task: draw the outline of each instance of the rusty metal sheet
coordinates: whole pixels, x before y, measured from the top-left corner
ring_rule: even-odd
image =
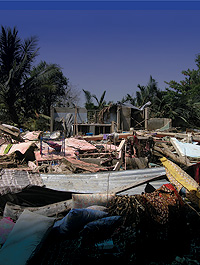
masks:
[[[68,191],[82,193],[103,193],[113,189],[127,185],[150,178],[154,177],[161,175],[165,175],[165,167],[156,167],[158,168],[139,169],[114,172],[115,171],[85,174],[72,174],[68,175],[64,174],[52,174],[54,173],[41,174],[41,177],[46,187],[51,189],[63,191]],[[168,182],[164,179],[165,180],[159,180],[151,183],[157,183],[159,184],[155,187],[159,187],[163,184]],[[126,194],[137,193],[137,188],[135,188],[125,192]],[[140,194],[140,188],[139,191]]]

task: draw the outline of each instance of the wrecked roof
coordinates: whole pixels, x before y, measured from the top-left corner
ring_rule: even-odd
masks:
[[[65,141],[65,145],[68,147],[72,147],[76,149],[78,149],[82,151],[89,151],[96,150],[96,147],[93,145],[87,142],[86,140],[74,138],[67,138]]]
[[[23,170],[7,169],[2,169],[0,172],[0,195],[4,195],[10,193],[15,193],[19,192],[24,188],[30,185],[42,186],[44,185],[39,173],[35,173]]]
[[[32,146],[34,146],[36,145],[32,142],[22,142],[24,143],[19,143],[11,145],[10,149],[7,152],[6,149],[8,146],[7,144],[3,144],[0,148],[0,155],[9,154],[11,154],[17,151],[18,151],[23,154],[25,154],[28,149]]]

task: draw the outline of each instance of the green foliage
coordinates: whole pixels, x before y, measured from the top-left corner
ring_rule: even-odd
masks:
[[[85,97],[86,102],[85,103],[85,108],[88,110],[100,110],[106,105],[106,101],[104,100],[106,92],[105,90],[101,96],[100,100],[98,99],[96,95],[92,95],[91,92],[83,89],[83,90]],[[97,104],[96,106],[93,102],[93,97],[96,100]]]
[[[35,131],[36,130],[46,131],[49,130],[50,124],[49,119],[48,119],[43,116],[39,116],[34,118],[30,117],[24,120],[24,121],[22,125],[24,129]]]
[[[136,106],[136,98],[133,97],[129,94],[126,95],[126,96],[122,98],[122,100],[117,103],[122,104],[129,102],[127,103],[129,103],[133,105],[134,106]]]
[[[4,105],[7,110],[8,117],[7,118],[14,122],[18,124],[19,122],[19,116],[21,111],[20,98],[21,85],[27,77],[27,75],[30,71],[31,66],[36,56],[38,51],[37,44],[37,37],[32,37],[28,39],[22,40],[18,37],[18,32],[15,27],[12,31],[10,28],[4,28],[2,25],[0,36],[0,100]]]
[[[160,107],[160,106],[162,103],[162,92],[158,89],[157,84],[157,82],[150,75],[150,78],[148,84],[145,86],[140,86],[142,85],[138,84],[139,91],[136,91],[136,97],[134,97],[129,94],[128,94],[122,99],[121,103],[123,103],[128,102],[134,106],[141,107],[150,101],[151,103],[152,109],[156,108],[156,113]]]
[[[200,54],[196,58],[197,71],[193,69],[191,70],[189,69],[185,71],[182,71],[182,73],[186,78],[179,83],[173,80],[165,83],[170,87],[166,89],[165,102],[166,100],[165,109],[166,117],[169,117],[173,119],[175,125],[183,127],[187,127],[200,128],[200,63],[199,65],[200,59]]]
[[[39,123],[40,128],[45,122],[39,122],[40,119],[35,119],[35,112],[41,114],[50,116],[50,106],[64,106],[72,103],[76,100],[76,96],[72,91],[72,87],[68,87],[68,79],[63,74],[60,67],[55,64],[48,64],[44,61],[40,62],[37,66],[33,66],[34,59],[38,54],[39,49],[37,46],[37,37],[31,37],[24,40],[18,37],[18,32],[16,28],[6,28],[2,26],[0,36],[0,114],[1,121],[13,123],[19,126],[29,124],[30,127],[38,128],[35,124]]]
[[[86,102],[85,103],[85,108],[88,110],[95,110],[96,108],[96,107],[93,102],[93,98],[92,97],[91,92],[83,89],[83,90],[85,97]]]
[[[150,110],[151,112],[151,117],[164,118],[171,118],[174,126],[178,126],[184,128],[189,127],[196,128],[200,128],[200,55],[198,55],[196,59],[197,70],[192,70],[182,71],[182,73],[186,78],[178,83],[172,79],[170,82],[165,82],[169,87],[164,90],[158,89],[156,81],[150,75],[150,79],[147,85],[145,86],[138,85],[139,91],[136,91],[136,97],[133,97],[128,94],[122,100],[122,102],[129,102],[133,105],[140,107],[149,101],[151,102]]]
[[[24,116],[32,116],[35,112],[50,115],[50,106],[59,103],[61,98],[64,97],[67,89],[68,81],[64,76],[58,65],[54,64],[48,64],[42,61],[37,66],[33,68],[30,72],[29,78],[24,83],[22,88],[20,97],[22,100],[21,106],[22,104],[24,111]]]

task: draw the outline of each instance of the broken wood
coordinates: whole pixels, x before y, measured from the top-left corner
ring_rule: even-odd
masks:
[[[27,207],[14,204],[10,202],[7,202],[4,209],[3,217],[9,217],[13,219],[13,220],[17,220],[21,214],[25,209],[35,213],[50,217],[55,217],[60,213],[70,210],[72,207],[72,201],[71,199],[69,200],[63,201],[48,205],[40,207]]]
[[[113,153],[111,152],[107,152],[105,153],[87,153],[79,154],[80,159],[81,158],[94,157],[92,158],[96,157],[100,157],[104,156],[102,157],[109,156]]]
[[[125,139],[123,139],[120,143],[118,147],[117,148],[117,152],[119,152],[124,148],[125,144]]]
[[[177,156],[170,151],[166,144],[162,143],[161,144],[163,148],[163,149],[157,146],[154,146],[154,150],[170,158],[176,162],[176,163],[184,165],[187,167],[191,165],[190,161],[186,158],[181,157]]]
[[[5,133],[9,135],[15,140],[19,141],[23,141],[23,140],[20,136],[20,132],[15,132],[12,130],[2,125],[0,125],[0,130]]]
[[[167,136],[170,137],[174,137],[178,139],[182,139],[186,138],[187,140],[188,136],[188,135],[184,133],[172,133],[166,132],[152,131],[151,133],[155,135],[157,137],[163,137]],[[199,135],[196,135],[192,136],[193,141],[200,142],[200,137]]]
[[[120,168],[122,164],[122,161],[121,160],[117,162],[114,167],[113,171],[119,171]]]
[[[76,167],[76,171],[80,169],[85,171],[92,172],[104,171],[107,170],[107,169],[101,166],[96,165],[98,164],[87,163],[83,161],[68,157],[66,159],[66,157],[61,161],[66,161],[71,164],[75,169]]]
[[[83,139],[87,141],[96,141],[103,140],[103,134],[99,134],[101,135],[87,136],[83,136]],[[132,131],[131,133],[127,132],[129,133],[119,133],[118,136],[119,134],[119,139],[125,139],[130,136],[134,136],[133,135]]]

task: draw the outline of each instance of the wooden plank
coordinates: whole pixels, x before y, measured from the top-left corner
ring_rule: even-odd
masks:
[[[92,141],[92,140],[94,141],[103,140],[103,134],[99,134],[101,135],[87,136],[83,136],[83,139],[88,141]],[[127,132],[129,133],[119,133],[118,136],[119,134],[119,139],[127,139],[127,137],[132,136],[133,136],[133,133],[131,132]]]
[[[113,170],[114,171],[119,171],[120,168],[122,164],[122,161],[121,160],[117,162]]]
[[[118,153],[119,152],[124,148],[126,140],[124,138],[120,143],[118,147],[117,148]]]
[[[151,131],[151,134],[155,135],[155,137],[166,137],[164,136],[174,137],[178,139],[182,139],[186,138],[186,139],[188,138],[188,134],[184,133],[173,133],[163,132],[155,131]],[[200,142],[200,135],[192,135],[192,137],[193,141]]]
[[[172,138],[170,138],[170,141],[177,153],[178,153],[179,157],[183,157],[183,156],[180,151],[178,147]]]

